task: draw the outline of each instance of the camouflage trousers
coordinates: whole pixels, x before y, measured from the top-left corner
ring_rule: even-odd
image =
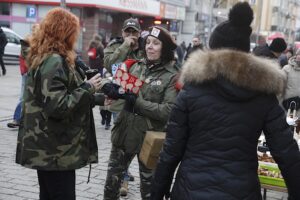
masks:
[[[124,150],[112,146],[112,148],[109,160],[108,167],[107,175],[104,190],[104,200],[118,200],[120,196],[120,192],[119,192],[121,185],[121,180],[122,182],[124,176],[124,172],[126,171],[130,164],[132,160],[137,154],[128,154],[124,152]],[[140,189],[141,195],[143,200],[150,200],[151,185],[153,170],[146,168],[142,162],[141,162],[138,157],[139,166],[140,182]]]

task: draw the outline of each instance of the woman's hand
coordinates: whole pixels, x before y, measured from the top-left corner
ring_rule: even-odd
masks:
[[[100,86],[101,82],[102,79],[100,74],[98,73],[90,79],[85,82],[89,83],[95,90],[96,91],[100,90]]]

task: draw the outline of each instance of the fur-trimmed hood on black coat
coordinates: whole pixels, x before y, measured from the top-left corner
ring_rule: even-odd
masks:
[[[300,184],[300,155],[297,143],[293,139],[293,134],[285,121],[285,113],[279,105],[276,96],[282,93],[285,86],[285,76],[280,70],[278,65],[272,61],[245,53],[231,50],[216,50],[212,51],[198,51],[191,55],[183,67],[180,79],[185,85],[178,95],[168,123],[167,134],[155,173],[152,191],[152,199],[161,200],[164,194],[168,193],[176,167],[180,162],[171,194],[171,200],[209,200],[213,199],[228,200],[261,200],[261,191],[257,171],[258,164],[257,157],[257,141],[263,130],[272,155],[281,170],[287,184],[289,191],[296,199],[300,199],[300,192],[298,188]]]
[[[222,77],[234,84],[240,87],[250,90],[265,93],[281,94],[285,87],[285,76],[280,67],[275,61],[268,59],[255,56],[251,54],[238,51],[228,50],[205,51],[198,51],[184,64],[180,80],[181,82],[185,83],[197,84],[216,79]]]

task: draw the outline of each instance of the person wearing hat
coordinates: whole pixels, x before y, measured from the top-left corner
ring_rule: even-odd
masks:
[[[129,58],[134,59],[141,59],[143,56],[141,48],[142,44],[142,40],[140,37],[141,32],[141,28],[139,23],[137,19],[132,18],[128,18],[130,19],[125,20],[123,24],[122,33],[122,37],[118,37],[112,40],[104,50],[104,65],[106,69],[114,74],[118,65],[124,61]]]
[[[113,76],[120,65],[123,62],[127,59],[134,59],[138,60],[143,58],[142,43],[141,32],[141,28],[139,23],[137,19],[133,18],[128,18],[130,19],[125,20],[123,24],[122,33],[122,37],[118,37],[111,40],[110,42],[104,50],[104,66]],[[110,107],[114,120],[116,119],[118,114],[122,109],[121,105],[123,105],[123,100],[113,101]],[[121,196],[126,196],[128,191],[127,182],[123,180],[121,191]],[[125,172],[125,179],[134,180],[134,178],[129,172]]]
[[[113,99],[121,98],[125,99],[124,109],[120,112],[116,122],[112,130],[112,147],[108,165],[108,169],[104,192],[104,200],[118,200],[120,195],[119,190],[124,171],[135,156],[139,154],[146,131],[150,130],[157,131],[164,131],[171,110],[174,104],[177,93],[175,86],[178,69],[175,64],[174,51],[177,46],[168,31],[162,27],[154,26],[149,29],[149,34],[145,38],[144,50],[145,54],[145,58],[138,61],[129,68],[129,73],[143,81],[143,84],[139,91],[138,95],[127,93],[123,94],[119,94],[119,86],[112,83],[105,83],[101,90],[109,97]],[[141,188],[141,195],[143,200],[150,199],[151,182],[153,170],[149,169],[142,163],[138,156]]]
[[[275,38],[271,43],[270,45],[259,46],[254,49],[253,51],[254,55],[258,56],[265,57],[278,60],[279,63],[279,61],[278,59],[282,53],[286,50],[287,46],[287,45],[284,39],[282,38]]]
[[[177,97],[176,102],[169,119],[166,136],[155,172],[151,194],[151,200],[161,200],[166,196],[174,200],[200,200],[217,199],[258,200],[262,199],[261,190],[258,174],[257,144],[259,136],[264,132],[269,149],[281,172],[286,184],[290,197],[296,199],[300,199],[300,192],[299,188],[300,180],[299,172],[300,168],[300,154],[298,146],[288,125],[285,120],[285,113],[279,104],[276,96],[283,92],[286,80],[284,74],[276,63],[268,59],[255,56],[249,53],[250,49],[250,37],[252,30],[250,25],[253,19],[253,12],[248,2],[237,2],[230,11],[228,20],[218,25],[211,34],[209,42],[210,50],[196,52],[187,60],[182,69],[180,80],[184,85]],[[176,171],[176,178],[170,195],[170,188],[173,181],[173,176]]]

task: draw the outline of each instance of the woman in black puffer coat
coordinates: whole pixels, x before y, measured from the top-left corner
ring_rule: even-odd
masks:
[[[199,51],[192,55],[183,68],[180,80],[185,84],[177,98],[177,102],[171,114],[166,138],[155,173],[152,188],[151,199],[159,200],[168,195],[175,171],[179,163],[179,165],[171,194],[171,200],[262,200],[260,185],[257,172],[258,165],[257,154],[257,141],[263,130],[272,155],[279,167],[286,182],[290,196],[296,199],[300,199],[300,155],[297,143],[293,138],[293,134],[285,121],[285,113],[279,105],[276,96],[282,92],[285,85],[284,75],[280,70],[278,64],[264,58],[258,58],[248,53],[250,46],[249,37],[251,33],[250,25],[252,18],[247,21],[248,26],[239,24],[232,20],[235,14],[233,9],[244,10],[241,14],[253,13],[248,4],[244,2],[236,5],[230,12],[229,20],[219,25],[214,31],[210,40],[211,51]],[[238,19],[247,19],[246,17],[238,17]]]

